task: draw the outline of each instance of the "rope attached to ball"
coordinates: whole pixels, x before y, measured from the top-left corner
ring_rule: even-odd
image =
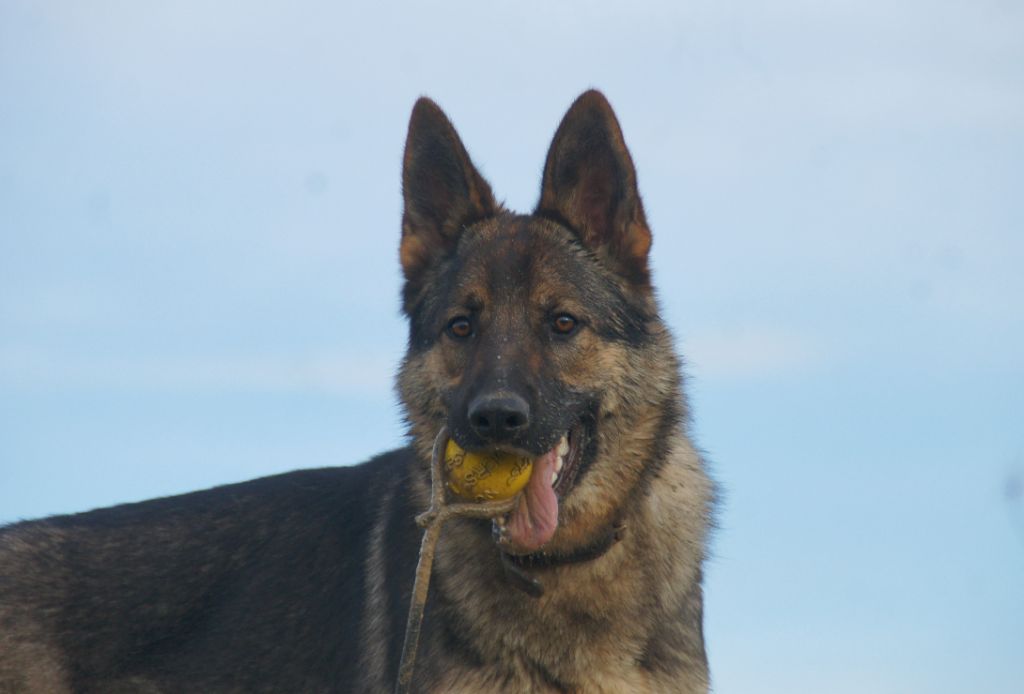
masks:
[[[425,529],[421,545],[407,621],[405,637],[395,690],[395,694],[407,694],[411,683],[435,551],[443,523],[454,517],[493,519],[512,511],[516,506],[518,495],[503,500],[472,503],[447,503],[443,466],[448,435],[447,427],[442,427],[436,437],[433,445],[431,465],[431,500],[429,509],[415,518],[416,524]]]

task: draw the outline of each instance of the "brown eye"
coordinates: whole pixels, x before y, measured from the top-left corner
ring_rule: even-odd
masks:
[[[472,335],[473,330],[469,319],[460,316],[453,319],[449,324],[447,330],[450,335],[455,338],[463,339]]]
[[[562,335],[568,335],[574,332],[578,324],[576,319],[572,316],[568,314],[560,314],[555,317],[552,323],[552,327],[555,332]]]

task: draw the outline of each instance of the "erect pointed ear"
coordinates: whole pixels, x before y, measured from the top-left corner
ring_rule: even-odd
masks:
[[[465,226],[495,213],[498,207],[488,184],[475,169],[453,126],[439,106],[430,99],[423,97],[416,102],[411,115],[403,162],[403,193],[404,205],[400,259],[406,279],[413,282],[432,261],[453,248]]]
[[[581,95],[569,109],[556,132],[545,163],[540,201],[535,214],[554,218],[574,229],[583,242],[625,277],[634,283],[645,284],[649,282],[647,259],[651,238],[637,187],[635,170],[618,122],[606,98],[599,91],[591,90]]]

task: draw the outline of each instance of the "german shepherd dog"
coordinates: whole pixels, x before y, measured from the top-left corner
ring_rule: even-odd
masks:
[[[403,309],[409,320],[408,350],[397,381],[409,425],[410,444],[358,466],[300,471],[179,496],[7,526],[0,533],[0,692],[380,692],[392,689],[397,673],[421,533],[413,518],[428,507],[431,447],[442,426],[467,451],[503,450],[533,457],[533,475],[514,511],[498,520],[455,519],[446,526],[438,546],[413,683],[417,692],[706,692],[709,682],[702,632],[702,567],[714,489],[688,433],[688,413],[671,335],[659,317],[647,259],[651,241],[632,162],[616,119],[603,94],[589,90],[572,105],[555,134],[544,168],[540,199],[532,215],[505,211],[474,166],[450,121],[435,103],[422,97],[413,108],[404,155],[401,266],[404,274]]]

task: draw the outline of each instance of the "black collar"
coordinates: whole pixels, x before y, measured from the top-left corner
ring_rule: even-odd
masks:
[[[525,555],[512,555],[499,549],[502,565],[507,577],[514,586],[534,597],[540,597],[545,590],[539,580],[527,574],[525,570],[549,568],[594,560],[603,555],[623,538],[626,528],[625,522],[615,521],[603,535],[590,544],[568,553],[548,553],[543,551]]]

